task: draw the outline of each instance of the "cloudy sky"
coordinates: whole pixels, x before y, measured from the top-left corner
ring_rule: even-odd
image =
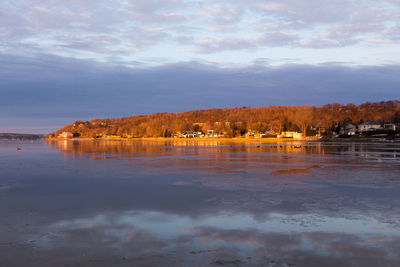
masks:
[[[396,0],[219,0],[45,0],[1,0],[0,8],[0,132],[47,132],[78,119],[116,117],[167,111],[176,112],[203,108],[222,107],[312,104],[319,105],[335,102],[343,103],[400,99],[400,1]]]

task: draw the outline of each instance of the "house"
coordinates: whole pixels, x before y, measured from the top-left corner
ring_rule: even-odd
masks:
[[[196,133],[191,131],[187,132],[186,132],[185,136],[186,134],[186,138],[195,138],[196,137]]]
[[[361,132],[366,131],[373,131],[381,128],[381,124],[380,122],[366,121],[368,122],[360,123],[358,126],[358,127]]]
[[[340,133],[341,128],[340,125],[335,125],[332,130],[332,134],[335,136],[339,135]]]
[[[256,133],[256,132],[250,129],[245,133],[245,137],[255,137]]]
[[[303,138],[303,134],[301,133],[289,131],[285,131],[287,132],[283,132],[276,137],[281,138],[288,138],[299,139]]]
[[[266,129],[264,132],[265,135],[271,135],[275,134],[275,131],[272,129]]]
[[[174,138],[184,138],[184,136],[181,132],[177,132],[173,137]]]
[[[220,133],[216,133],[215,130],[208,130],[206,136],[207,137],[212,138],[216,138],[221,137],[221,134]]]
[[[320,127],[315,129],[316,132],[316,136],[321,136],[325,134],[327,134],[327,129],[324,127]]]
[[[118,135],[106,135],[104,136],[103,137],[103,138],[108,139],[122,139],[122,137]]]
[[[63,132],[57,137],[62,138],[72,138],[73,136],[74,135],[70,132]]]
[[[204,136],[202,132],[198,131],[189,131],[186,134],[188,139],[189,138],[200,138]]]
[[[200,138],[204,137],[204,134],[203,133],[199,131],[200,132],[194,131],[188,131],[182,134],[180,133],[178,133],[177,136],[173,136],[176,138],[176,137],[181,138]]]
[[[389,123],[391,124],[384,124],[384,129],[387,130],[395,131],[399,129],[397,125],[393,123]]]
[[[343,135],[357,135],[355,134],[359,131],[358,130],[357,126],[350,123],[348,124],[346,124],[342,129],[341,127],[340,134]]]

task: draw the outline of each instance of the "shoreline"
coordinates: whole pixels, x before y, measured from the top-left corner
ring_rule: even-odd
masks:
[[[161,142],[172,141],[183,142],[181,141],[189,142],[198,142],[202,141],[211,142],[220,142],[243,143],[266,143],[289,142],[323,142],[321,143],[339,142],[352,143],[350,142],[359,143],[400,143],[400,139],[390,140],[385,139],[381,138],[371,137],[340,138],[328,137],[324,138],[314,137],[310,137],[298,139],[288,138],[182,138],[150,137],[146,137],[142,138],[112,138],[108,139],[94,138],[46,138],[43,140],[54,141],[120,141],[156,141]]]
[[[142,138],[108,138],[110,139],[104,138],[49,138],[45,138],[45,140],[65,140],[88,141],[213,141],[230,142],[234,141],[235,142],[246,142],[250,141],[257,142],[270,142],[285,141],[283,142],[292,141],[317,141],[321,139],[315,138],[303,138],[299,139],[287,138],[178,138],[156,137],[144,137]]]

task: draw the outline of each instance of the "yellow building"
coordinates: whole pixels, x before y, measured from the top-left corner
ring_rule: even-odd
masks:
[[[288,138],[299,139],[303,138],[303,134],[301,133],[289,131],[285,131],[287,132],[283,132],[276,137],[281,138]]]

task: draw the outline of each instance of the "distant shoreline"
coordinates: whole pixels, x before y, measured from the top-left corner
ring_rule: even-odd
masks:
[[[0,133],[0,140],[38,140],[45,139],[46,135],[42,134],[30,134],[12,133]]]

